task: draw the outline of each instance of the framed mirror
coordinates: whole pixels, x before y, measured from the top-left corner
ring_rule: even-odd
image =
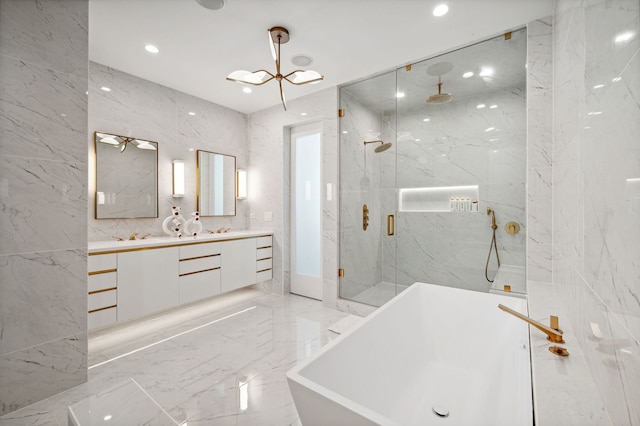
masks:
[[[100,132],[94,132],[96,173],[95,180],[95,219],[158,218],[158,143],[127,136],[123,136]]]
[[[236,216],[236,157],[234,156],[200,150],[197,150],[197,208],[201,216]]]

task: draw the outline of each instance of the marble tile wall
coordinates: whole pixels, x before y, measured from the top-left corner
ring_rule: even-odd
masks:
[[[323,210],[322,228],[323,262],[323,305],[335,308],[337,300],[337,277],[338,261],[337,248],[338,228],[337,224],[338,210],[338,187],[337,88],[332,87],[310,95],[287,101],[287,112],[279,105],[248,115],[249,158],[248,177],[248,200],[251,207],[249,223],[250,229],[270,228],[274,230],[273,280],[264,285],[265,290],[281,294],[289,294],[289,181],[290,161],[289,130],[292,126],[316,122],[322,124],[323,134],[322,150]],[[327,187],[331,184],[331,197],[329,200]],[[265,213],[271,213],[271,220]]]
[[[578,341],[612,423],[618,425],[640,424],[640,326],[640,203],[640,145],[638,141],[640,125],[640,4],[637,0],[557,0],[554,21],[554,82],[553,169],[553,280],[559,287]]]
[[[0,0],[0,332],[0,416],[87,381],[86,299],[87,194],[87,118],[88,2],[56,0],[44,2],[32,0]]]
[[[88,142],[90,155],[88,224],[90,241],[110,239],[114,236],[126,237],[135,232],[142,234],[163,235],[161,223],[171,212],[171,206],[180,205],[185,218],[196,210],[196,151],[200,149],[236,156],[236,168],[246,168],[248,163],[247,120],[246,115],[195,97],[94,62],[89,62],[89,121]],[[158,185],[159,217],[155,219],[95,219],[94,206],[94,148],[93,135],[95,131],[111,133],[158,142]],[[220,217],[201,217],[203,228],[214,230],[224,226],[233,229],[248,229],[248,201],[238,200],[236,206],[236,216]],[[181,159],[185,161],[186,193],[185,198],[173,198],[172,193],[172,160]],[[100,90],[102,86],[110,87],[110,93]]]

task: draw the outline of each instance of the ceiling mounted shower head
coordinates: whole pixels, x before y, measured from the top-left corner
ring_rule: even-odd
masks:
[[[438,93],[433,95],[428,98],[427,97],[426,103],[431,104],[441,104],[446,103],[452,100],[454,96],[450,93],[442,93],[441,91],[442,87],[442,83],[439,76],[438,91]]]
[[[380,143],[381,145],[375,148],[373,152],[378,153],[383,152],[389,149],[392,145],[392,143],[385,143],[384,141],[380,140],[375,140],[371,141],[364,141],[364,145],[366,146],[367,144],[376,143]]]

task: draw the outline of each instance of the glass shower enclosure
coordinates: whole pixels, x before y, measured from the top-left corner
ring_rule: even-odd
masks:
[[[344,113],[340,120],[340,173],[339,262],[342,273],[339,288],[341,298],[379,307],[413,283],[424,282],[484,292],[525,292],[526,168],[526,30],[522,29],[339,88],[340,106]]]

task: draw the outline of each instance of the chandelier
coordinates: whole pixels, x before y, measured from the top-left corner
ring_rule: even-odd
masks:
[[[296,70],[284,75],[281,72],[281,54],[280,56],[281,45],[287,43],[290,39],[288,29],[281,27],[274,27],[268,30],[270,50],[276,66],[276,70],[275,74],[263,69],[251,72],[244,70],[236,70],[229,74],[226,79],[231,81],[258,86],[262,85],[274,79],[278,82],[281,101],[285,111],[287,110],[286,105],[286,101],[282,86],[282,81],[284,80],[294,85],[301,85],[320,81],[324,77],[317,72],[312,70]]]

